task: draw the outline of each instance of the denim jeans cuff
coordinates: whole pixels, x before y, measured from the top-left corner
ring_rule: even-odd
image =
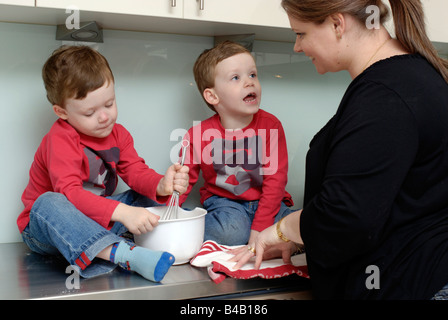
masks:
[[[109,261],[103,260],[99,258],[94,260],[99,253],[110,245],[111,245],[122,240],[122,238],[114,234],[107,233],[102,235],[96,240],[87,246],[86,244],[87,249],[81,253],[75,261],[75,263],[80,269],[80,275],[85,278],[89,278],[97,276],[112,271],[117,265]]]

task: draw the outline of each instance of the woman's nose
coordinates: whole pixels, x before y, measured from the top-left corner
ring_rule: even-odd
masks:
[[[294,51],[298,53],[302,52],[303,51],[301,45],[301,39],[300,41],[299,37],[297,37],[294,47]]]

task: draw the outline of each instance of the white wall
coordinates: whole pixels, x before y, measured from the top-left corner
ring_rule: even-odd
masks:
[[[192,72],[194,61],[203,50],[213,46],[213,37],[204,37],[104,30],[104,43],[97,45],[98,50],[108,59],[116,80],[116,91],[119,115],[118,122],[124,125],[134,136],[136,149],[151,167],[163,174],[170,163],[170,153],[178,141],[170,141],[170,133],[177,128],[187,129],[196,121],[200,121],[212,115],[197,91]],[[0,187],[1,210],[0,215],[0,243],[22,241],[16,225],[16,218],[23,208],[20,198],[28,180],[28,172],[35,152],[42,138],[56,119],[46,98],[41,78],[41,68],[52,51],[62,44],[55,40],[56,27],[6,23],[0,23],[0,146],[1,150],[0,163],[1,172]],[[304,164],[309,142],[314,135],[333,115],[350,80],[347,73],[332,74],[321,76],[317,74],[313,65],[302,55],[293,53],[293,43],[285,43],[256,41],[254,47],[263,91],[262,107],[277,116],[283,122],[288,144],[290,165],[288,190],[293,196],[297,208],[301,207],[303,196]],[[197,188],[189,202],[190,207],[198,204]],[[119,192],[127,189],[123,182],[119,184]]]

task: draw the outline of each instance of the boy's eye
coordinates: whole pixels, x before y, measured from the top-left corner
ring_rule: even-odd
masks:
[[[238,80],[239,78],[240,77],[236,75],[234,76],[233,76],[231,80]]]
[[[251,74],[250,75],[251,78],[256,78],[257,76],[257,74],[255,73],[253,73]]]
[[[298,38],[303,39],[303,36],[304,38],[305,33],[297,33]]]
[[[95,114],[95,110],[93,109],[89,109],[85,111],[84,116],[86,117],[90,117],[94,115]]]

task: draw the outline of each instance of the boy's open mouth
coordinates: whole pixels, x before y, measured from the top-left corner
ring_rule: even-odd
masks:
[[[257,96],[255,93],[251,93],[247,95],[243,100],[245,102],[254,102],[256,100]]]

